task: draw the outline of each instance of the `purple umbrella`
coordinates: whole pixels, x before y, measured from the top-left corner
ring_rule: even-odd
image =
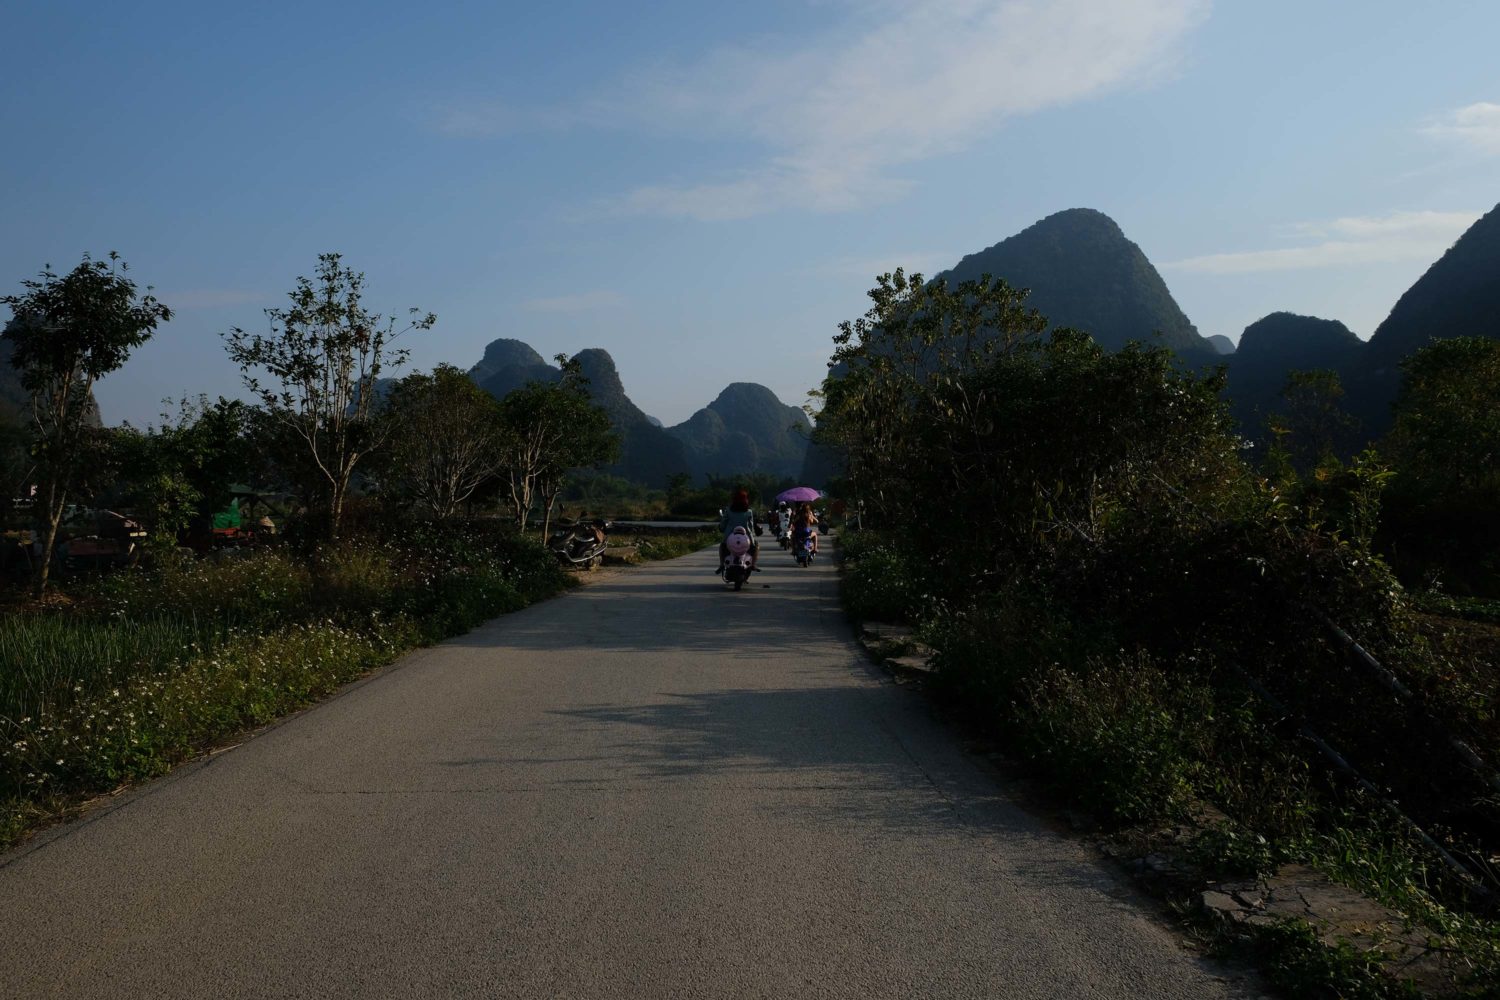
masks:
[[[793,503],[810,502],[816,501],[824,496],[822,492],[809,487],[799,486],[784,491],[775,497],[775,501],[779,503],[784,501]]]

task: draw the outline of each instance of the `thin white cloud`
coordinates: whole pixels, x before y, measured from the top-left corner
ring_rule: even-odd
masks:
[[[772,38],[757,44],[718,48],[689,64],[638,71],[587,101],[559,109],[522,111],[501,103],[456,104],[427,110],[430,127],[450,136],[490,136],[527,128],[576,126],[629,129],[758,147],[758,151],[721,174],[664,178],[607,199],[603,208],[615,214],[680,216],[709,221],[742,218],[784,208],[837,212],[897,198],[911,186],[891,169],[960,149],[1000,127],[1007,120],[1149,82],[1172,70],[1185,38],[1206,15],[1211,0],[903,0],[849,0],[842,21],[814,40]]]
[[[1500,155],[1500,103],[1478,102],[1449,112],[1420,129],[1425,134],[1486,155]]]
[[[908,3],[853,4],[849,21],[822,41],[800,47],[721,48],[693,66],[636,80],[607,111],[612,119],[643,115],[654,127],[763,143],[770,155],[728,177],[642,186],[614,201],[621,213],[678,215],[707,220],[738,218],[782,208],[839,211],[898,197],[910,184],[889,174],[890,168],[960,149],[1013,117],[1067,104],[1150,80],[1171,66],[1182,40],[1207,12],[1207,0],[1057,0],[1044,4],[1015,0],[916,0]]]
[[[627,301],[625,297],[612,290],[594,290],[585,292],[554,297],[530,299],[522,303],[522,307],[530,311],[555,313],[578,312],[619,307]]]
[[[1295,238],[1317,240],[1302,246],[1204,255],[1163,264],[1165,268],[1187,272],[1218,274],[1238,274],[1389,263],[1411,260],[1434,260],[1448,249],[1459,236],[1481,216],[1481,212],[1398,211],[1382,216],[1346,217],[1318,223],[1300,223],[1288,228]]]
[[[263,292],[234,289],[184,289],[175,291],[152,292],[163,303],[173,310],[190,310],[220,308],[252,304],[268,304],[273,297]]]

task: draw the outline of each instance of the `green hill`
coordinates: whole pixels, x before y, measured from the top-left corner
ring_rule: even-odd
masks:
[[[1028,303],[1045,315],[1053,326],[1067,326],[1086,331],[1105,348],[1117,351],[1131,341],[1161,342],[1194,364],[1215,360],[1219,354],[1198,332],[1173,299],[1163,279],[1138,246],[1129,240],[1111,218],[1096,210],[1079,208],[1061,211],[984,250],[964,257],[953,269],[939,276],[962,282],[988,273],[1032,292]]]
[[[782,403],[769,388],[753,383],[732,383],[712,402],[684,422],[669,429],[670,433],[684,443],[694,477],[706,474],[725,475],[749,471],[767,472],[787,476],[800,475],[806,455],[811,422],[800,408]]]
[[[1257,434],[1267,415],[1277,410],[1281,404],[1280,394],[1290,372],[1297,370],[1334,370],[1346,384],[1357,378],[1366,348],[1365,344],[1341,322],[1285,312],[1275,312],[1256,321],[1244,330],[1235,353],[1224,359],[1228,370],[1228,393],[1231,409],[1246,433]]]
[[[1480,336],[1500,339],[1500,204],[1468,228],[1467,232],[1403,294],[1370,339],[1370,367],[1375,370],[1391,367],[1432,339],[1462,336]]]

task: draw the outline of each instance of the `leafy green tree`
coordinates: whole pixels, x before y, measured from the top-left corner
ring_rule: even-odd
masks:
[[[2,336],[12,344],[12,360],[31,399],[32,454],[36,462],[38,502],[44,525],[42,552],[36,571],[35,588],[39,595],[46,591],[58,532],[70,493],[90,469],[98,417],[91,389],[97,380],[121,367],[134,349],[147,341],[160,323],[170,319],[171,311],[147,291],[143,296],[127,274],[127,265],[113,251],[105,262],[86,257],[70,272],[61,276],[46,266],[37,279],[23,281],[24,293],[0,298],[12,310],[13,318]]]
[[[1336,466],[1354,448],[1360,424],[1344,407],[1345,390],[1338,372],[1321,369],[1289,372],[1281,392],[1282,410],[1268,420],[1272,440],[1271,453],[1273,463],[1286,462],[1295,473],[1304,475],[1321,466]]]
[[[412,373],[394,384],[389,391],[383,418],[391,424],[389,445],[384,456],[384,480],[389,483],[395,496],[419,508],[438,521],[450,520],[502,466],[508,433],[499,404],[462,371],[450,365],[439,365],[430,373]]]
[[[819,428],[845,456],[855,502],[863,501],[879,527],[918,527],[923,550],[944,553],[944,588],[990,587],[996,575],[1069,565],[1080,575],[1107,547],[1158,533],[1190,532],[1245,477],[1219,396],[1223,377],[1184,373],[1168,349],[1134,345],[1112,354],[1078,331],[1057,330],[1044,339],[1045,320],[1025,306],[1025,293],[990,278],[950,288],[904,280],[898,271],[870,293],[875,306],[863,319],[840,327],[832,375],[825,381]]]
[[[1424,490],[1435,495],[1457,495],[1493,480],[1500,465],[1500,340],[1471,337],[1437,341],[1414,353],[1403,363],[1404,381],[1394,406],[1395,424],[1388,444],[1402,475],[1422,484]]]
[[[8,413],[0,409],[0,492],[0,502],[7,506],[3,508],[8,511],[13,500],[20,497],[25,490],[31,477],[34,464],[30,454],[28,434],[25,427]]]
[[[1406,576],[1430,583],[1443,577],[1451,588],[1500,597],[1500,475],[1500,341],[1473,337],[1436,341],[1411,355],[1403,365],[1404,381],[1394,407],[1394,426],[1382,449],[1395,473],[1389,494],[1385,534],[1396,565]]]
[[[607,412],[593,403],[588,392],[588,383],[577,360],[560,354],[556,359],[562,370],[561,380],[551,383],[533,382],[508,394],[500,403],[507,432],[503,465],[507,476],[513,518],[519,531],[524,529],[533,509],[540,503],[543,510],[543,536],[549,530],[553,506],[565,486],[569,470],[596,466],[612,461],[619,449],[618,437],[613,433]]]
[[[878,519],[894,521],[909,513],[913,499],[921,494],[920,470],[932,456],[922,454],[918,443],[923,422],[940,415],[945,428],[968,441],[989,422],[982,399],[968,398],[957,376],[997,354],[1004,354],[1040,337],[1046,326],[1044,317],[1025,306],[1025,293],[987,275],[955,286],[899,270],[880,276],[868,295],[873,305],[861,318],[840,324],[831,365],[834,373],[825,383],[815,440],[844,457],[853,491],[867,502]]]
[[[266,310],[270,331],[262,336],[236,327],[224,335],[229,356],[239,366],[244,383],[274,419],[291,432],[308,461],[291,466],[302,471],[304,496],[320,507],[326,536],[337,539],[354,471],[367,456],[380,447],[391,425],[376,419],[379,407],[379,381],[384,371],[404,364],[410,352],[391,346],[405,332],[430,329],[437,317],[413,308],[399,329],[397,319],[368,311],[363,304],[365,276],[344,266],[338,253],[321,254],[314,279],[298,277],[287,308]]]
[[[170,543],[196,518],[205,518],[229,505],[232,486],[251,477],[253,454],[250,442],[251,407],[239,400],[220,398],[212,403],[202,395],[195,399],[183,398],[177,405],[177,413],[163,413],[160,425],[143,431],[128,426],[115,430],[112,451],[119,478],[115,488],[123,505],[133,510],[151,532],[152,541]]]

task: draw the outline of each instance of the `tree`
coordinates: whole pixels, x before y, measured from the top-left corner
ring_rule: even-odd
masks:
[[[1476,336],[1435,341],[1403,362],[1404,381],[1394,407],[1394,426],[1382,449],[1395,471],[1382,529],[1394,562],[1406,577],[1428,585],[1439,581],[1450,590],[1500,597],[1500,451],[1500,341]]]
[[[562,369],[562,378],[554,383],[533,382],[508,394],[501,402],[507,434],[504,465],[507,476],[513,516],[518,530],[524,530],[531,512],[540,500],[544,510],[543,537],[549,529],[553,506],[565,483],[568,470],[598,465],[612,460],[618,450],[618,438],[611,430],[608,415],[590,399],[578,360],[560,354],[555,358]]]
[[[439,365],[430,374],[412,373],[393,385],[387,397],[384,419],[392,425],[385,460],[385,478],[392,486],[394,495],[425,510],[436,521],[450,520],[480,487],[500,471],[507,431],[499,404],[462,371],[450,365]]]
[[[899,526],[921,564],[943,552],[941,586],[974,592],[993,584],[994,575],[1067,565],[1079,580],[1107,538],[1119,545],[1200,520],[1239,474],[1237,451],[1221,402],[1222,376],[1199,378],[1181,370],[1169,349],[1133,344],[1111,354],[1079,330],[1056,329],[1044,339],[1045,320],[1025,305],[1025,292],[988,278],[950,288],[895,273],[870,293],[875,305],[863,319],[841,325],[817,430],[846,456],[849,479],[880,527]]]
[[[120,471],[116,489],[120,499],[151,530],[153,539],[169,543],[196,518],[206,518],[230,504],[233,484],[249,478],[253,463],[250,442],[251,407],[240,401],[221,398],[212,403],[203,395],[178,401],[176,414],[163,413],[159,426],[142,431],[127,425],[114,431],[112,446],[114,464]]]
[[[365,276],[341,265],[341,254],[320,254],[315,280],[298,277],[288,308],[265,310],[271,331],[264,336],[235,328],[224,335],[229,356],[239,367],[245,384],[274,419],[289,430],[308,460],[307,481],[302,484],[308,504],[321,507],[325,533],[336,541],[353,474],[360,462],[380,447],[390,425],[378,420],[380,373],[405,363],[409,352],[391,346],[406,331],[430,329],[437,317],[412,308],[405,325],[398,330],[396,318],[368,312],[362,303]],[[271,381],[263,384],[259,372],[264,372]]]
[[[2,335],[12,346],[12,360],[30,397],[32,434],[39,504],[44,521],[44,540],[34,582],[38,596],[46,591],[52,558],[69,493],[87,470],[98,416],[92,393],[95,381],[123,366],[131,351],[148,340],[160,322],[171,319],[171,311],[147,291],[141,296],[117,253],[110,252],[107,263],[86,256],[68,275],[56,275],[48,265],[37,279],[22,282],[26,292],[0,299],[12,309],[13,319]]]
[[[1500,341],[1476,336],[1436,341],[1411,355],[1403,364],[1404,382],[1393,408],[1396,421],[1388,444],[1404,477],[1420,482],[1432,495],[1457,495],[1493,481],[1500,466]]]
[[[982,399],[966,398],[959,376],[992,358],[1036,342],[1046,328],[1045,318],[1025,304],[1026,293],[988,275],[953,286],[899,270],[879,277],[877,286],[867,293],[873,304],[863,317],[840,324],[829,376],[820,395],[824,404],[813,439],[845,458],[850,483],[881,520],[898,521],[922,500],[915,472],[933,456],[921,451],[916,433],[939,405],[945,425],[967,443],[988,420]],[[957,395],[938,401],[956,387]]]
[[[1289,372],[1281,393],[1284,411],[1272,416],[1269,421],[1272,442],[1270,458],[1273,465],[1289,464],[1296,473],[1305,475],[1316,467],[1337,464],[1354,449],[1359,423],[1344,407],[1345,390],[1338,372],[1320,369]]]

